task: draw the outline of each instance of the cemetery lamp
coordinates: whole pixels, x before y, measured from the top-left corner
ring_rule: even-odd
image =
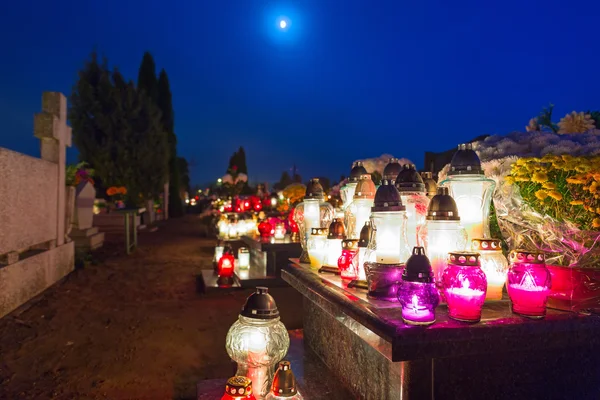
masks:
[[[497,239],[483,239],[477,238],[472,240],[471,245],[471,250],[480,253],[480,260],[481,268],[486,275],[487,285],[486,300],[502,300],[502,290],[507,278],[507,274],[509,266],[508,261],[502,252],[501,241]]]
[[[444,272],[442,277],[444,290],[444,295],[448,306],[449,316],[456,320],[466,322],[478,322],[481,318],[481,312],[485,299],[487,287],[487,282],[485,274],[480,268],[479,253],[469,252],[453,252],[449,254],[448,265]]]
[[[367,252],[367,247],[369,243],[372,233],[371,224],[370,220],[366,220],[360,232],[359,239],[357,244],[358,248],[358,280],[365,281],[366,279],[365,267],[364,265],[366,261],[373,261],[366,258]]]
[[[311,234],[308,240],[308,252],[310,264],[310,267],[314,269],[320,269],[326,261],[327,255],[327,241],[328,229],[320,228],[311,228]]]
[[[375,185],[369,174],[363,174],[359,179],[354,192],[353,200],[344,212],[344,219],[346,230],[346,237],[353,239],[358,239],[362,228],[365,222],[369,220],[370,215],[374,200],[376,190]]]
[[[281,361],[274,377],[271,389],[265,400],[304,400],[297,388],[295,377],[291,369],[291,365],[289,361]]]
[[[218,263],[222,256],[224,251],[224,244],[221,242],[219,242],[215,248],[213,261],[216,265]]]
[[[415,166],[411,164],[405,164],[397,175],[396,182],[396,186],[400,193],[402,202],[406,208],[407,224],[407,241],[409,248],[413,248],[419,244],[418,233],[424,227],[426,220],[427,210],[429,203],[429,199],[426,194],[426,190],[425,185]]]
[[[428,198],[431,198],[436,195],[437,191],[437,183],[433,178],[433,173],[428,171],[426,172],[422,172],[421,175],[424,184],[426,189],[426,193]]]
[[[266,396],[271,386],[275,366],[287,353],[289,346],[289,337],[285,326],[280,322],[279,313],[274,299],[268,292],[268,287],[257,287],[256,292],[248,297],[237,320],[229,329],[226,339],[226,350],[231,359],[237,363],[237,370],[236,375],[245,376],[251,379],[255,394],[259,398]]]
[[[440,288],[441,286],[441,279],[447,264],[448,254],[453,251],[461,251],[465,250],[467,243],[467,235],[465,230],[460,224],[460,219],[457,206],[453,199],[448,193],[448,188],[444,187],[439,187],[437,195],[432,198],[428,208],[425,228],[421,230],[421,241],[424,245],[433,269],[435,280]]]
[[[383,172],[382,179],[390,181],[395,180],[399,173],[402,168],[402,167],[399,163],[398,159],[393,157],[389,159],[388,163],[385,167]]]
[[[451,162],[447,180],[442,181],[440,186],[447,186],[457,205],[463,226],[466,228],[469,240],[476,238],[486,238],[490,237],[489,223],[491,199],[495,186],[495,181],[485,177],[480,160],[471,143],[459,145],[458,150],[454,155]]]
[[[307,185],[305,196],[302,202],[295,207],[293,217],[298,226],[300,239],[303,251],[300,257],[300,262],[307,263],[309,262],[307,250],[307,240],[312,228],[328,228],[334,216],[334,210],[331,204],[325,201],[325,197],[323,188],[318,178],[313,178]]]
[[[524,250],[516,250],[511,252],[510,257],[511,266],[508,273],[507,286],[507,291],[512,303],[512,311],[517,314],[527,317],[540,319],[545,317],[546,313],[546,305],[551,286],[551,275],[545,263],[545,257],[543,253],[539,252],[532,252]]]
[[[238,264],[240,269],[245,269],[249,268],[250,262],[250,256],[249,249],[245,247],[240,247],[238,251]]]
[[[277,223],[274,230],[274,238],[280,240],[286,239],[285,238],[286,232],[286,228],[284,223],[282,222],[278,223]]]
[[[329,227],[327,238],[327,256],[326,265],[331,266],[338,266],[338,259],[340,258],[342,251],[342,242],[345,237],[345,227],[341,219],[337,218],[334,218]]]
[[[425,249],[422,247],[414,247],[413,252],[407,261],[402,276],[402,281],[398,290],[398,299],[402,307],[402,317],[405,323],[412,325],[432,325],[435,321],[435,308],[440,304],[440,298],[434,282],[433,273],[430,262],[425,254]]]
[[[351,171],[346,183],[341,187],[340,192],[340,196],[342,200],[342,209],[345,210],[350,204],[353,200],[354,194],[359,178],[363,175],[368,173],[364,167],[362,161],[357,161],[352,164]]]
[[[338,260],[337,265],[340,271],[340,275],[342,279],[354,280],[358,278],[358,239],[343,239],[341,245],[341,255]]]
[[[236,376],[229,378],[225,387],[225,392],[221,399],[222,400],[256,400],[253,394],[252,387],[252,381],[248,378],[244,376]]]
[[[274,228],[270,222],[266,219],[259,223],[258,228],[261,238],[268,238],[274,235]]]

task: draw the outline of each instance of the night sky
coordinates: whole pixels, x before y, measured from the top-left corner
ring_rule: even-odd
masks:
[[[282,171],[296,164],[303,179],[318,175],[336,178],[349,172],[351,161],[387,153],[410,159],[422,168],[424,150],[441,151],[479,135],[523,130],[529,119],[553,101],[556,121],[567,112],[600,108],[600,53],[598,49],[600,1],[486,1],[312,0],[284,1],[240,0],[138,1],[5,1],[0,7],[0,146],[39,156],[38,141],[32,136],[33,114],[40,110],[42,90],[59,91],[69,95],[81,67],[94,47],[127,77],[135,79],[144,50],[152,52],[158,67],[167,69],[173,94],[179,155],[195,161],[191,181],[204,184],[224,174],[229,157],[241,144],[246,150],[250,181],[277,181]],[[288,18],[287,30],[279,29],[279,18]],[[70,160],[76,160],[76,150],[69,150]]]

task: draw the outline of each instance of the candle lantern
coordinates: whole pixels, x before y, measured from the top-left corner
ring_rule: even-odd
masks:
[[[458,207],[462,224],[466,228],[469,240],[482,237],[486,238],[490,236],[489,225],[489,215],[492,196],[495,186],[495,181],[485,177],[479,157],[472,148],[472,143],[459,145],[458,150],[453,156],[447,179],[442,182],[439,186],[447,186]]]
[[[367,286],[367,297],[373,299],[394,302],[398,301],[397,293],[401,282],[404,266],[401,264],[386,264],[368,261],[367,260],[364,264],[366,274]]]
[[[311,235],[308,240],[308,252],[310,264],[311,268],[318,269],[322,267],[326,263],[327,257],[327,241],[328,229],[320,228],[311,228]]]
[[[390,158],[388,162],[388,163],[385,167],[383,172],[382,179],[386,180],[391,181],[395,180],[399,173],[402,168],[402,167],[399,163],[397,158]]]
[[[398,264],[406,260],[410,252],[406,243],[406,215],[405,208],[401,200],[400,195],[394,184],[394,181],[383,180],[381,185],[377,190],[371,212],[370,220],[373,231],[372,239],[368,248],[370,253],[374,252],[374,261],[378,263],[387,264]],[[372,257],[372,254],[368,254],[367,257]]]
[[[423,247],[414,247],[413,252],[407,261],[402,276],[402,281],[398,290],[398,299],[402,306],[402,315],[404,322],[410,325],[432,325],[435,321],[435,308],[440,304],[440,298],[434,282],[432,269]]]
[[[280,240],[285,239],[286,232],[286,228],[284,223],[282,222],[278,223],[277,223],[274,230],[274,238]]]
[[[270,393],[267,395],[266,400],[304,400],[297,388],[295,377],[291,369],[290,361],[281,361],[274,377]]]
[[[218,276],[217,282],[219,286],[229,286],[233,284],[233,280],[235,263],[235,258],[233,254],[233,251],[230,246],[225,246],[223,254],[219,260],[217,272]]]
[[[234,239],[238,237],[237,222],[237,220],[233,221],[231,221],[228,226],[228,233],[227,235],[229,239]]]
[[[481,239],[477,238],[472,240],[471,245],[471,250],[480,253],[480,260],[481,268],[486,275],[487,285],[486,300],[502,300],[502,290],[506,279],[509,266],[508,261],[502,252],[501,241],[497,239]]]
[[[222,256],[224,251],[224,246],[222,242],[219,242],[215,248],[214,256],[213,261],[214,263],[218,263],[218,262]]]
[[[421,175],[424,185],[425,185],[427,197],[431,199],[432,197],[436,195],[437,191],[437,182],[433,179],[433,175],[432,172],[422,172]]]
[[[244,247],[240,247],[238,251],[238,264],[240,269],[245,269],[249,268],[250,260],[250,254],[248,248]]]
[[[290,231],[290,240],[293,242],[297,242],[300,240],[299,237],[299,229],[297,223],[292,219],[293,220],[289,221]]]
[[[225,387],[225,392],[221,399],[222,400],[256,400],[253,394],[252,387],[252,381],[248,378],[244,376],[236,376],[229,378]]]
[[[338,266],[338,260],[341,255],[342,249],[342,240],[345,239],[345,228],[342,220],[338,218],[334,218],[329,227],[327,238],[327,254],[326,265],[331,266]]]
[[[340,271],[340,275],[342,279],[354,280],[358,278],[358,239],[343,239],[341,245],[341,255],[338,260],[337,264]]]
[[[375,261],[371,259],[367,259],[367,247],[369,243],[372,233],[371,224],[370,220],[364,222],[364,224],[361,230],[359,240],[357,244],[358,248],[358,280],[365,281],[366,277],[365,269],[364,265],[366,261]]]
[[[274,235],[274,228],[271,223],[267,220],[265,218],[258,226],[258,230],[262,238],[268,238]]]
[[[340,196],[342,200],[342,209],[346,209],[352,202],[354,197],[354,194],[358,181],[363,174],[368,174],[361,161],[357,161],[352,164],[351,171],[346,183],[346,184],[341,187],[340,192]]]
[[[445,298],[448,305],[449,316],[454,319],[466,322],[478,322],[481,318],[481,312],[485,300],[487,285],[485,273],[481,270],[479,261],[480,253],[468,252],[453,252],[449,254],[448,265],[445,270],[442,278]]]
[[[363,174],[359,179],[354,192],[354,198],[351,204],[345,209],[344,218],[346,230],[346,236],[349,238],[355,239],[359,238],[360,232],[365,222],[369,220],[370,215],[374,200],[376,190],[373,182],[369,174]]]
[[[405,164],[399,173],[396,180],[396,186],[399,191],[401,196],[402,204],[406,207],[407,225],[407,241],[409,248],[413,248],[419,244],[418,235],[419,231],[424,227],[429,203],[429,199],[426,195],[425,186],[421,177],[417,171],[415,166],[411,164]]]
[[[289,347],[289,337],[285,326],[280,322],[279,313],[275,301],[266,287],[257,287],[256,292],[249,296],[237,320],[229,329],[226,339],[226,347],[228,355],[237,363],[237,370],[236,375],[245,376],[251,379],[254,392],[257,398],[263,398],[270,390],[275,365],[285,356]]]
[[[229,226],[229,225],[227,217],[223,215],[217,224],[220,238],[224,238],[228,236]]]
[[[313,178],[307,185],[305,196],[302,202],[297,205],[294,211],[294,220],[297,224],[299,229],[300,239],[303,250],[299,261],[305,263],[309,262],[307,250],[307,240],[312,228],[328,228],[333,218],[334,210],[332,206],[325,199],[323,188],[319,182],[319,178]]]
[[[546,311],[546,305],[551,286],[551,276],[549,271],[545,264],[545,258],[543,253],[539,252],[531,252],[524,250],[516,250],[511,252],[510,256],[511,266],[508,273],[507,284],[507,291],[511,300],[513,312],[531,318],[544,318]]]
[[[467,241],[467,235],[465,230],[460,224],[460,219],[456,204],[453,199],[448,193],[448,188],[444,187],[440,187],[436,196],[432,198],[428,208],[425,227],[420,231],[421,235],[421,243],[423,243],[432,266],[435,280],[440,287],[442,275],[447,265],[448,253],[454,251],[462,251],[466,249]]]

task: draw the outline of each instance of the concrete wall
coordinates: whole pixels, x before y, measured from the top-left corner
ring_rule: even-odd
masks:
[[[55,92],[45,92],[42,97],[42,112],[35,115],[34,122],[34,135],[40,139],[40,148],[41,158],[31,157],[0,147],[0,317],[6,315],[62,278],[74,269],[74,244],[66,235],[66,188],[65,183],[66,161],[66,147],[71,146],[71,128],[66,125],[66,112],[67,108],[65,95]]]

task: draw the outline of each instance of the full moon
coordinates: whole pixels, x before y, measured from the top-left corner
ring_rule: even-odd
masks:
[[[279,25],[281,29],[285,29],[287,26],[287,22],[285,20],[281,20],[279,23]]]

